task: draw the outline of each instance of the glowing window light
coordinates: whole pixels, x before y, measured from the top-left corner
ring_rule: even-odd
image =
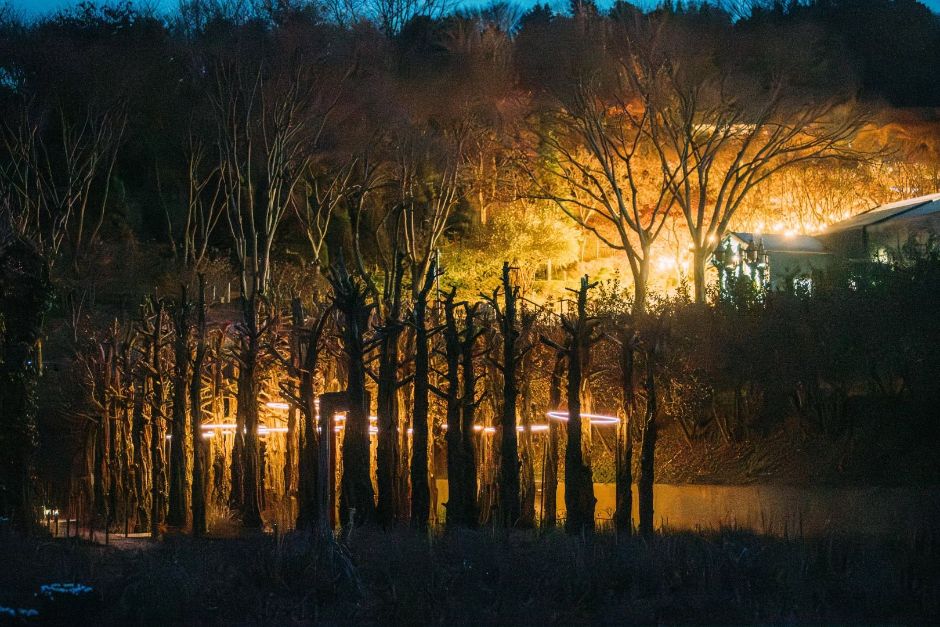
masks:
[[[619,424],[620,419],[615,416],[589,413],[582,413],[580,417],[589,419],[591,424],[600,426],[603,425]],[[567,421],[569,416],[567,411],[551,411],[546,414],[550,419],[562,421]]]
[[[285,402],[277,401],[271,401],[264,403],[268,408],[278,410],[290,410],[290,404]]]

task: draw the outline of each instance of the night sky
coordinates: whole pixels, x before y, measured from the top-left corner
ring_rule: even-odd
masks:
[[[12,4],[20,15],[28,17],[46,13],[76,3],[74,0],[12,0]],[[178,5],[178,0],[140,0],[134,4],[145,5],[154,4],[170,11]],[[920,0],[935,12],[940,12],[940,0]],[[565,0],[548,0],[548,4],[562,8],[566,8],[569,3]],[[638,0],[638,4],[655,5],[657,0]],[[533,0],[521,0],[521,4],[531,4]],[[602,0],[599,4],[603,5],[608,3]]]

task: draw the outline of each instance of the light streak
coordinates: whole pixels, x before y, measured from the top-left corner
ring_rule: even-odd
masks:
[[[270,401],[266,403],[267,408],[278,410],[290,410],[290,404],[285,402],[274,401]]]
[[[581,413],[581,418],[588,418],[591,424],[599,426],[617,424],[620,422],[619,418],[615,416],[589,413]],[[546,414],[550,419],[562,421],[566,421],[569,419],[569,415],[567,411],[551,411]]]
[[[204,430],[236,430],[236,423],[203,423],[200,427]]]
[[[200,426],[203,431],[203,437],[212,437],[216,431],[235,431],[238,426],[234,423],[205,423]],[[259,424],[258,431],[258,435],[266,435],[270,433],[288,433],[288,427],[270,427]]]

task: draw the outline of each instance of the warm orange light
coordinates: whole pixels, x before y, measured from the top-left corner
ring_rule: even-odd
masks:
[[[587,413],[581,413],[581,417],[589,419],[591,424],[599,426],[617,424],[621,421],[619,418],[615,416]],[[550,419],[562,421],[566,421],[569,419],[569,415],[567,411],[551,411],[546,414]]]

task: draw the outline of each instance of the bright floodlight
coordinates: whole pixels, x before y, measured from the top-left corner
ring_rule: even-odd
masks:
[[[618,424],[621,420],[616,416],[586,413],[582,413],[580,417],[589,419],[591,424],[599,426]],[[567,411],[551,411],[546,414],[550,419],[562,421],[568,421],[569,415]]]

